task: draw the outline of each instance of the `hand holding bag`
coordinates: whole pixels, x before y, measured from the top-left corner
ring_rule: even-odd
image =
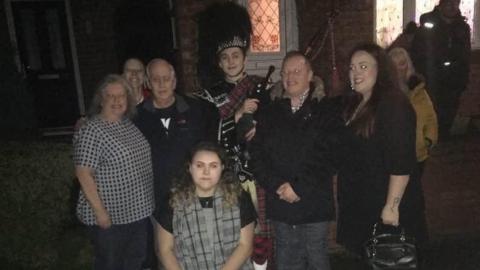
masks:
[[[378,233],[379,223],[376,223],[373,228],[372,237],[364,243],[364,249],[367,263],[373,270],[388,270],[417,269],[417,260],[415,242],[415,238],[406,236],[403,227],[398,228],[399,233]]]

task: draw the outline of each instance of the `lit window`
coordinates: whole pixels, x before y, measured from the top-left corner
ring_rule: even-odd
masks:
[[[248,10],[252,20],[253,32],[251,40],[251,52],[279,52],[281,39],[280,36],[280,23],[279,0],[250,0],[248,3]]]
[[[418,24],[421,15],[428,12],[432,11],[439,1],[440,0],[415,0],[414,5],[414,9],[411,10],[402,4],[405,1],[387,0],[376,0],[376,35],[375,37],[378,44],[384,47],[388,46],[402,31],[403,25],[410,21],[402,21],[404,17],[415,19]],[[480,36],[477,32],[474,22],[474,9],[476,0],[461,0],[460,7],[462,15],[466,17],[468,25],[470,25],[472,38],[472,47],[480,47]]]
[[[393,0],[385,0],[381,1],[377,1],[376,10],[376,41],[380,46],[385,47],[392,43],[393,40],[402,32],[403,18],[403,1]]]
[[[422,14],[432,11],[439,1],[437,0],[416,0],[415,3],[415,22],[419,23],[419,19]]]

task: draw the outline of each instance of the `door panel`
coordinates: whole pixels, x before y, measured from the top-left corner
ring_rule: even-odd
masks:
[[[29,87],[33,94],[35,101],[34,105],[39,126],[43,128],[69,126],[73,125],[79,114],[77,97],[68,30],[64,1],[20,1],[11,3],[16,35],[21,64]]]

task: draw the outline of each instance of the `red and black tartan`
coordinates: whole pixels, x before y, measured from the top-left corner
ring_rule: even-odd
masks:
[[[252,260],[259,264],[263,264],[267,259],[268,261],[267,270],[275,270],[274,257],[274,244],[273,229],[266,217],[265,208],[266,199],[264,190],[258,185],[256,185],[256,189],[258,206],[257,211],[258,219],[258,223],[260,230],[256,232],[254,239],[254,250],[252,256]],[[262,78],[255,76],[247,76],[240,81],[228,95],[229,101],[219,108],[220,116],[223,119],[227,118],[233,115],[236,110],[240,107],[242,103],[247,97],[249,92],[254,90],[257,84],[261,82]]]
[[[267,270],[275,270],[274,251],[274,240],[273,229],[270,222],[266,217],[266,198],[264,189],[257,184],[256,185],[257,200],[258,208],[257,206],[258,223],[260,230],[256,234],[254,238],[254,250],[252,255],[252,259],[255,263],[260,264],[264,264],[266,259],[267,261],[268,259]]]
[[[256,87],[256,82],[258,77],[254,76],[246,76],[232,89],[228,95],[228,102],[220,107],[219,108],[220,115],[221,119],[225,119],[233,115],[235,111],[239,108],[243,101],[246,99],[249,92]]]

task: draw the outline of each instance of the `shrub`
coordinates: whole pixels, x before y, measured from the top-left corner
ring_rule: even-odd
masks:
[[[57,243],[61,238],[67,227],[74,223],[74,218],[72,214],[71,191],[74,183],[73,166],[71,159],[71,146],[67,144],[41,142],[41,143],[30,142],[26,143],[14,142],[0,143],[0,189],[2,193],[0,203],[0,264],[3,269],[52,269],[58,258],[58,253]]]

